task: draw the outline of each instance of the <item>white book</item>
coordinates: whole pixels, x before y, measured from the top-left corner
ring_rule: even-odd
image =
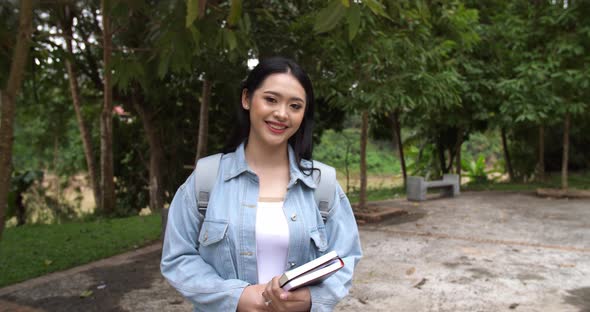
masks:
[[[344,266],[343,262],[334,250],[296,268],[286,272],[280,277],[279,282],[280,286],[285,290],[292,289],[318,282],[324,279]],[[288,289],[286,288],[289,283]]]
[[[328,264],[319,268],[315,270],[304,274],[298,277],[293,279],[285,284],[282,288],[287,291],[294,290],[301,287],[315,284],[319,283],[333,274],[339,270],[344,266],[344,262],[339,257]]]

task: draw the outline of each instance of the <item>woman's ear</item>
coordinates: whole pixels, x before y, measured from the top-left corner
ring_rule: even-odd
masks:
[[[249,110],[250,109],[250,105],[248,99],[248,93],[247,89],[243,89],[241,99],[242,106],[245,110]]]

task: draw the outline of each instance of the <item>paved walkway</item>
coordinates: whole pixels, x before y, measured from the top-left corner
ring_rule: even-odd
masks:
[[[469,192],[455,198],[430,200],[407,209],[409,214],[376,224],[367,224],[360,227],[362,244],[365,255],[358,268],[351,294],[337,306],[338,311],[590,311],[590,200],[544,199],[521,193]],[[7,311],[191,311],[191,306],[166,283],[159,273],[160,242],[141,249],[90,264],[0,289],[0,312]]]

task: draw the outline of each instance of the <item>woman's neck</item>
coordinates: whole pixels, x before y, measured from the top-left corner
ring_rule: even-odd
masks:
[[[288,167],[289,160],[287,143],[277,146],[270,146],[261,144],[255,140],[248,140],[245,150],[246,161],[251,168],[256,172],[260,170],[270,169],[284,166]]]

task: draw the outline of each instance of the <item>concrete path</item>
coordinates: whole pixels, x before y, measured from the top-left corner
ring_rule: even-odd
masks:
[[[360,231],[365,256],[358,267],[351,295],[338,305],[337,311],[590,311],[590,200],[544,199],[523,193],[467,192],[456,198],[430,200],[408,208],[408,214],[377,224],[361,225]],[[139,250],[69,270],[0,289],[0,312],[7,311],[191,311],[191,306],[167,284],[159,274],[160,247],[158,243]]]

